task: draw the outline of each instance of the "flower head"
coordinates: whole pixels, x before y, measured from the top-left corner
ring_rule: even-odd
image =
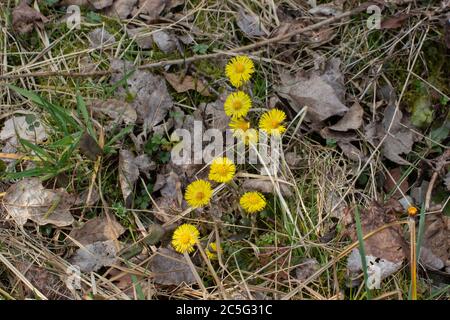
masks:
[[[229,124],[234,136],[242,140],[246,145],[251,144],[249,143],[256,144],[258,141],[258,132],[254,129],[250,128],[250,122],[247,121],[241,118],[239,119],[232,119]]]
[[[177,228],[173,234],[172,241],[172,245],[177,252],[181,253],[185,253],[185,252],[189,253],[194,251],[194,246],[197,242],[199,237],[199,232],[196,227],[190,224],[183,224]]]
[[[215,242],[211,242],[206,249],[205,252],[207,256],[210,260],[217,260],[217,246]],[[222,250],[223,249],[219,248],[219,251],[222,252]]]
[[[416,216],[416,215],[418,211],[418,210],[415,206],[411,205],[407,208],[407,211],[408,215],[412,217]]]
[[[248,112],[251,107],[251,98],[247,94],[242,91],[238,91],[230,94],[227,98],[224,104],[224,108],[226,115],[233,118],[237,118],[244,117]]]
[[[260,211],[264,209],[266,205],[266,200],[264,196],[259,192],[246,192],[240,199],[240,204],[243,208],[246,211],[250,213],[255,213]]]
[[[212,161],[209,174],[209,179],[220,183],[224,183],[228,182],[232,180],[235,174],[236,168],[232,161],[226,157],[218,157]]]
[[[269,134],[275,135],[279,135],[286,131],[286,130],[285,126],[281,123],[286,119],[286,114],[282,111],[278,109],[272,109],[262,115],[259,121],[259,128]]]
[[[250,80],[251,76],[254,72],[254,66],[253,61],[246,56],[238,56],[231,59],[226,66],[225,72],[231,83],[231,84],[237,88],[241,87],[245,83]]]
[[[213,191],[212,190],[211,185],[208,181],[202,180],[196,180],[189,185],[186,189],[185,195],[185,199],[191,207],[196,208],[204,206],[208,204],[212,195]]]

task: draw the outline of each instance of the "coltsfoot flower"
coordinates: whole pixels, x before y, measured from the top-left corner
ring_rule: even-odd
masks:
[[[236,172],[236,168],[233,162],[229,158],[225,157],[218,157],[212,161],[209,174],[209,179],[220,183],[224,183],[228,182],[232,180]]]
[[[264,196],[264,195],[259,192],[253,192],[255,191],[251,192],[246,192],[240,199],[240,204],[244,210],[248,212],[249,213],[254,213],[262,211],[266,206],[266,200]]]
[[[190,224],[183,224],[176,229],[173,234],[172,241],[172,245],[177,252],[182,253],[186,253],[184,252],[190,253],[194,251],[194,247],[197,242],[199,238],[199,233],[198,229],[194,226]]]
[[[251,98],[245,92],[241,91],[236,91],[238,92],[231,93],[227,98],[224,104],[224,110],[226,115],[234,119],[244,117],[248,112],[251,107]]]
[[[278,109],[273,109],[268,111],[262,115],[259,121],[259,128],[269,134],[274,135],[280,135],[287,130],[286,129],[282,122],[286,119],[286,114],[282,111]]]
[[[226,66],[225,72],[231,83],[231,84],[237,88],[241,87],[245,83],[250,80],[251,77],[254,72],[254,66],[253,61],[246,56],[238,56],[231,59]]]
[[[210,182],[203,180],[196,180],[189,185],[186,189],[185,195],[185,199],[190,206],[194,208],[198,208],[204,206],[208,204],[211,198],[213,192],[211,186]]]

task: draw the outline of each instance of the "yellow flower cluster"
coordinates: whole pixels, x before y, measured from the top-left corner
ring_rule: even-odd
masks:
[[[224,104],[224,110],[227,116],[231,118],[229,125],[235,137],[237,137],[247,145],[258,143],[258,133],[255,129],[251,128],[251,122],[245,119],[252,106],[251,96],[240,90],[229,95]],[[232,85],[239,89],[250,80],[252,75],[255,71],[253,61],[246,56],[238,56],[231,59],[227,65],[225,72]],[[199,208],[208,205],[213,195],[213,190],[210,182],[202,179],[193,182],[187,186],[184,197],[187,203],[193,208]],[[198,229],[194,226],[189,224],[183,224],[175,230],[172,240],[172,245],[179,253],[191,253],[194,249],[194,245],[198,243],[199,233]],[[220,183],[229,183],[234,177],[236,173],[236,167],[232,160],[226,157],[217,157],[211,163],[208,178],[209,180]],[[286,114],[282,111],[278,109],[272,109],[262,115],[259,121],[259,129],[271,135],[280,135],[286,131],[286,129],[283,123],[286,119]],[[239,201],[242,208],[250,214],[260,212],[266,207],[267,203],[264,195],[259,192],[251,191],[243,194]],[[213,241],[205,251],[209,259],[213,260],[217,258],[217,247]]]

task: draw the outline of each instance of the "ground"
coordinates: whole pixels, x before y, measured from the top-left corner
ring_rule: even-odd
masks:
[[[182,0],[48,0],[38,1],[0,0],[0,94],[0,299],[350,299],[448,299],[450,264],[450,158],[449,137],[450,3],[446,0],[345,1],[255,0],[236,1]],[[237,90],[252,103],[238,127],[258,129],[265,113],[277,108],[281,112],[264,125],[279,130],[279,149],[270,141],[271,159],[279,158],[278,168],[269,172],[260,147],[270,143],[260,140],[240,145],[243,156],[256,155],[255,162],[234,160],[233,171],[216,171],[227,176],[222,182],[210,174],[213,159],[201,158],[198,163],[176,163],[175,152],[180,146],[181,128],[203,151],[212,140],[196,135],[195,123],[218,134],[220,147],[226,143],[225,131],[237,120],[225,100]],[[237,85],[225,70],[235,57],[247,57],[255,70],[243,85]],[[197,180],[206,181],[188,196],[187,187]],[[241,197],[247,192],[259,192],[246,200]],[[239,145],[239,135],[230,146]]]

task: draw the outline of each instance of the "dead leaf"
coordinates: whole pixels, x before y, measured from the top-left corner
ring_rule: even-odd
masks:
[[[20,181],[13,185],[7,190],[3,200],[3,204],[6,210],[19,226],[23,226],[29,219],[40,225],[52,224],[59,227],[67,226],[72,224],[74,220],[70,212],[71,198],[67,192],[62,188],[57,190],[45,189],[38,178],[28,178]]]
[[[316,259],[312,258],[307,258],[309,259],[304,259],[295,269],[295,276],[298,281],[303,282],[309,278],[311,276],[318,270],[320,266]]]
[[[115,0],[113,4],[108,11],[110,16],[117,16],[121,19],[125,19],[130,16],[133,10],[136,5],[138,0]]]
[[[86,245],[101,241],[99,242],[110,240],[118,240],[116,239],[126,231],[119,222],[111,215],[108,217],[96,217],[87,221],[82,227],[75,229],[75,228],[70,232],[69,236],[77,241],[83,245]]]
[[[58,276],[56,272],[52,272],[48,269],[43,267],[37,266],[30,262],[20,261],[16,265],[17,268],[27,280],[45,296],[50,300],[63,300],[74,299],[70,291],[66,287],[63,281]],[[21,285],[23,291],[25,295],[24,298],[35,299],[36,297],[35,292],[25,285]],[[18,283],[19,287],[20,283]]]
[[[166,175],[159,175],[155,185],[159,191],[160,189],[161,196],[155,200],[157,206],[154,211],[154,215],[162,222],[167,222],[171,220],[173,216],[178,214],[183,211],[184,206],[183,199],[183,194],[181,180],[178,174],[173,171]]]
[[[112,266],[118,262],[117,253],[118,251],[116,247],[115,241],[111,240],[106,241],[100,241],[89,244],[77,250],[74,255],[70,260],[72,264],[79,267],[81,271],[86,272],[91,272],[96,271],[105,266]]]
[[[399,226],[395,226],[382,230],[371,237],[364,242],[366,254],[368,256],[372,256],[389,261],[395,264],[400,263],[406,258],[404,249],[405,242],[402,236],[402,232]],[[374,202],[368,207],[363,209],[360,214],[363,233],[365,235],[374,230],[388,223],[394,222],[396,218],[394,214],[390,212],[386,212],[383,206],[375,202]],[[355,224],[351,222],[350,224],[347,224],[346,229],[352,241],[358,241]],[[353,210],[347,210],[346,215],[346,221],[353,221]]]
[[[409,15],[407,14],[400,14],[395,16],[389,17],[387,18],[382,21],[381,22],[380,28],[383,29],[394,29],[402,27],[403,23],[409,18]]]
[[[267,33],[263,31],[264,27],[261,22],[259,17],[256,15],[252,13],[246,13],[244,10],[240,9],[238,13],[238,15],[236,19],[236,22],[239,28],[248,36],[252,37],[263,36]]]
[[[448,191],[450,191],[450,172],[448,172],[445,177],[444,179],[444,183]]]
[[[138,115],[138,121],[144,122],[147,128],[151,129],[162,121],[164,120],[169,110],[173,105],[172,99],[168,91],[164,78],[145,71],[135,71],[127,80],[129,91],[135,95],[135,98],[132,104]]]
[[[264,193],[275,193],[275,189],[273,184],[270,180],[254,179],[248,179],[243,182],[241,186],[244,190],[255,190]],[[286,197],[290,197],[292,196],[292,192],[289,187],[289,186],[283,183],[279,183],[280,191],[282,195]]]
[[[378,289],[382,280],[393,274],[399,270],[402,266],[402,262],[398,262],[396,263],[385,259],[381,259],[375,256],[370,255],[366,255],[366,261],[368,277],[368,282],[367,284],[369,289]],[[361,257],[360,253],[358,249],[353,249],[348,258],[347,263],[347,268],[350,274],[359,273],[362,269],[362,264]]]
[[[321,73],[314,71],[305,76],[299,73],[293,77],[286,73],[281,74],[281,79],[282,85],[277,88],[278,93],[290,102],[292,108],[298,113],[304,106],[308,107],[306,118],[311,121],[316,122],[320,122],[332,116],[343,114],[349,110],[342,102],[344,97],[345,89],[343,82],[343,77],[339,69],[339,62],[335,59],[328,63],[325,71]]]
[[[115,37],[103,28],[97,28],[88,33],[88,38],[91,45],[89,46],[92,48],[97,48],[105,46],[112,44],[114,44],[116,41]]]
[[[126,150],[121,150],[119,153],[119,182],[124,200],[127,208],[131,206],[132,199],[132,195],[134,188],[134,186],[139,176],[139,169],[135,161],[135,157],[130,151]]]
[[[337,131],[343,131],[354,130],[358,129],[362,126],[363,122],[363,117],[364,111],[363,109],[358,102],[357,102],[352,105],[352,106],[336,124],[330,127],[330,129]]]
[[[136,111],[129,103],[114,99],[102,100],[96,99],[91,102],[90,108],[97,113],[101,113],[106,115],[113,120],[115,124],[119,123],[132,124],[136,123],[137,117]]]
[[[420,256],[423,263],[429,268],[437,270],[444,268],[448,260],[450,260],[450,218],[440,213],[438,214],[431,214],[426,216],[425,221],[425,225]]]
[[[173,285],[177,286],[184,283],[188,285],[197,282],[192,272],[183,255],[176,253],[175,251],[164,248],[159,248],[156,254],[152,258],[149,263],[149,269],[151,270],[153,277],[155,283],[165,285]]]
[[[148,29],[144,27],[139,27],[141,28],[132,28],[134,29],[127,28],[126,30],[128,35],[133,38],[138,46],[143,49],[151,49],[153,46],[153,38],[151,34],[145,34],[148,33]]]
[[[85,132],[81,138],[78,146],[80,150],[81,153],[91,160],[94,161],[96,160],[98,156],[100,156],[103,152],[97,142],[89,133]]]
[[[351,160],[357,162],[363,162],[367,160],[367,157],[363,154],[364,153],[351,143],[343,141],[337,141],[337,144],[342,151],[345,156]]]
[[[200,80],[193,77],[189,75],[184,75],[172,73],[164,73],[165,78],[170,84],[178,93],[185,92],[190,90],[194,90],[198,92],[204,96],[211,96],[209,90],[205,84]]]
[[[177,45],[175,36],[168,32],[164,30],[157,30],[157,31],[153,33],[153,41],[155,42],[159,49],[165,53],[170,53],[177,49]]]
[[[31,32],[34,26],[38,26],[39,28],[43,28],[45,23],[49,21],[46,17],[39,12],[32,8],[27,4],[26,0],[22,0],[19,5],[14,8],[12,14],[12,23],[13,29],[17,31],[18,33],[23,34]]]
[[[407,193],[409,188],[409,184],[407,179],[404,179],[402,183],[397,187],[396,186],[401,180],[402,173],[401,172],[401,167],[397,167],[390,170],[389,169],[390,177],[388,174],[386,177],[386,181],[384,185],[385,192],[386,191],[389,195],[389,193],[393,192],[392,198],[399,199],[402,198],[404,194],[405,196]]]
[[[224,93],[215,101],[207,104],[203,103],[200,104],[199,107],[200,110],[204,110],[203,119],[206,123],[209,128],[214,128],[222,131],[227,130],[230,119],[225,113],[224,108],[224,104],[226,97],[226,93]]]
[[[154,20],[158,18],[164,9],[168,1],[166,0],[139,0],[138,2],[138,6],[137,10],[132,14],[134,15],[138,12],[149,16],[149,20]]]
[[[26,116],[19,116],[13,117],[5,121],[4,126],[0,132],[0,141],[5,141],[12,145],[16,147],[20,145],[19,139],[18,138],[22,139],[27,140],[36,144],[41,143],[47,139],[47,129],[41,121],[33,114],[29,114]]]

